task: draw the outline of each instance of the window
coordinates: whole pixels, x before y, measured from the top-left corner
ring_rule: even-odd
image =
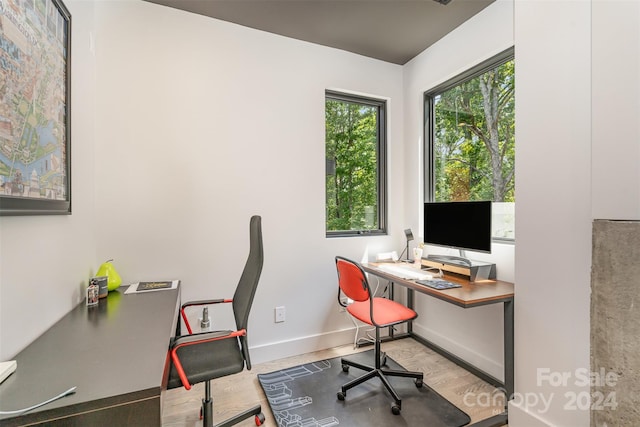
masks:
[[[325,97],[326,203],[326,236],[338,236],[386,233],[385,213],[386,197],[386,158],[385,154],[386,140],[386,101],[327,91]]]
[[[515,160],[515,84],[513,48],[494,58],[443,84],[425,94],[425,139],[427,146],[425,150],[425,200],[438,201],[458,201],[493,200],[493,239],[515,240],[515,194],[514,190]]]

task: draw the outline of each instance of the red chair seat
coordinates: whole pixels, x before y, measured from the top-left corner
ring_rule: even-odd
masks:
[[[395,301],[379,297],[373,298],[373,310],[375,323],[382,326],[387,326],[415,319],[417,315],[415,311]],[[359,320],[370,325],[374,324],[371,318],[371,311],[370,302],[368,301],[354,302],[347,307],[347,311],[354,317]]]

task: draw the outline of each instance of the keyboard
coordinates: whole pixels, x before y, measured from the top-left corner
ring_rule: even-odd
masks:
[[[404,267],[394,264],[381,264],[377,266],[381,270],[394,275],[401,278],[405,279],[416,280],[423,280],[432,279],[433,275],[430,274],[418,269],[410,267]]]
[[[416,283],[438,290],[442,290],[461,287],[461,285],[456,283],[451,282],[440,279],[428,279],[424,280],[417,280]]]

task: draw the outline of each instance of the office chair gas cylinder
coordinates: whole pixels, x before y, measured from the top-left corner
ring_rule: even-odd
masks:
[[[245,368],[250,371],[251,367],[247,337],[247,324],[250,311],[263,266],[263,248],[260,216],[253,216],[250,221],[250,248],[247,261],[232,299],[213,299],[188,302],[182,305],[181,314],[190,335],[176,337],[172,343],[170,350],[171,365],[168,383],[168,389],[184,386],[188,391],[193,383],[205,382],[205,396],[202,401],[201,414],[204,427],[213,427],[213,408],[210,380],[240,372]],[[193,334],[185,312],[186,308],[194,306],[217,305],[231,302],[236,325],[236,331],[216,331]],[[216,425],[216,427],[228,427],[253,416],[257,426],[264,424],[265,418],[261,410],[261,406],[257,405],[227,420]]]
[[[375,327],[374,356],[374,366],[364,365],[345,358],[341,359],[343,372],[348,372],[350,366],[366,371],[363,375],[343,385],[337,393],[337,398],[342,401],[346,398],[348,390],[373,378],[378,377],[386,389],[394,399],[391,409],[393,414],[398,415],[401,410],[401,399],[390,383],[387,377],[405,377],[414,379],[416,387],[421,388],[423,384],[423,373],[382,368],[385,362],[381,362],[382,356],[381,350],[380,329],[409,321],[417,318],[417,313],[411,309],[393,300],[373,296],[366,275],[362,268],[357,262],[339,256],[335,257],[338,279],[338,300],[340,305],[346,308],[347,312],[360,321]],[[343,301],[343,296],[349,297],[354,303],[348,304]]]

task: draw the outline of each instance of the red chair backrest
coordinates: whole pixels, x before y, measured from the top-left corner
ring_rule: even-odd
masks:
[[[347,297],[355,301],[367,301],[370,297],[370,289],[367,280],[361,267],[356,262],[340,257],[336,257],[336,263],[339,287]]]

